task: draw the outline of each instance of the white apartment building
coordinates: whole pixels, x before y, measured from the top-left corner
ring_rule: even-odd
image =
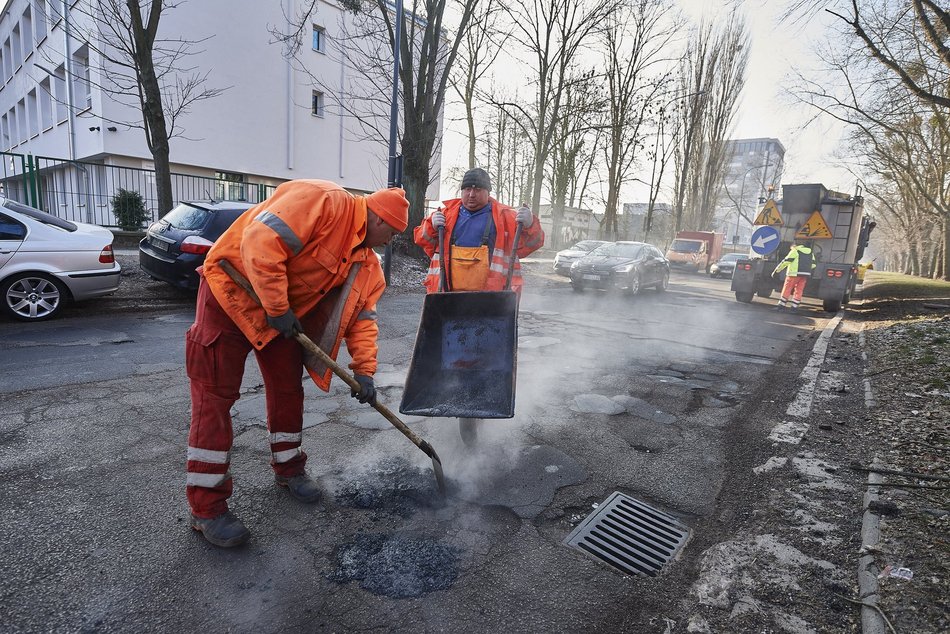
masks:
[[[361,81],[339,53],[345,39],[335,37],[351,17],[334,2],[319,1],[295,64],[285,57],[271,30],[288,30],[288,21],[306,4],[298,0],[192,0],[162,14],[157,38],[193,41],[195,54],[179,63],[207,76],[206,87],[226,89],[218,96],[194,103],[189,113],[179,120],[183,135],[170,139],[171,172],[197,178],[174,177],[175,198],[234,198],[256,201],[275,185],[292,178],[320,178],[334,181],[355,192],[371,191],[387,184],[388,135],[368,134],[355,118],[336,108],[326,86],[350,86]],[[151,158],[142,129],[136,95],[122,103],[100,88],[103,78],[116,71],[85,40],[93,30],[86,9],[93,0],[8,0],[0,18],[0,145],[4,193],[13,196],[35,185],[20,178],[25,166],[36,163],[37,184],[43,208],[60,216],[110,225],[109,199],[118,186],[139,190],[150,204],[155,204]],[[375,105],[388,122],[389,95],[375,94]],[[433,161],[435,177],[428,193],[430,198],[438,196],[438,155]],[[319,89],[311,76],[321,79]]]
[[[753,229],[750,220],[754,219],[759,207],[759,198],[768,198],[770,186],[776,192],[780,192],[784,163],[785,148],[776,137],[728,140],[728,155],[727,170],[724,178],[725,190],[720,198],[720,207],[717,217],[721,230],[726,236],[727,243],[748,244]]]

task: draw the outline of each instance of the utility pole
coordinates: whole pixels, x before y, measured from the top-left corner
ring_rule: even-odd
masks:
[[[391,99],[388,174],[388,187],[400,187],[402,178],[402,155],[397,153],[398,129],[398,102],[400,59],[401,40],[403,28],[403,0],[396,0],[393,48],[394,61],[393,66],[393,86]],[[392,240],[385,247],[384,266],[384,278],[387,286],[390,282],[391,261],[393,254]]]

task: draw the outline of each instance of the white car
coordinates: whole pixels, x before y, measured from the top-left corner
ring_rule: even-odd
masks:
[[[114,236],[110,230],[94,225],[67,221],[21,203],[0,197],[0,309],[15,319],[23,321],[39,321],[55,317],[68,302],[91,299],[115,292],[119,286],[121,267],[115,259],[112,247]]]
[[[608,241],[594,240],[583,240],[566,249],[557,252],[554,261],[554,269],[556,273],[567,276],[570,276],[570,269],[573,263],[581,258],[597,247],[608,243]]]

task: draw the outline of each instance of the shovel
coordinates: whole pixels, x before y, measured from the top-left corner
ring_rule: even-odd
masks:
[[[376,400],[371,405],[395,427],[431,459],[439,491],[442,496],[446,496],[446,488],[442,464],[434,448],[426,441],[418,436],[411,430],[390,410]],[[360,391],[360,385],[344,368],[337,363],[319,347],[304,333],[296,332],[294,338],[303,348],[331,370],[353,390]],[[244,289],[257,304],[261,305],[260,299],[253,287],[243,275],[226,260],[219,260],[219,265],[236,283]]]

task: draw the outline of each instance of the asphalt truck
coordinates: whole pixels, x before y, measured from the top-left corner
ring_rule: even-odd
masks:
[[[666,253],[666,257],[672,267],[677,269],[708,273],[712,264],[718,261],[722,254],[723,234],[706,231],[678,231],[675,236]]]
[[[785,277],[772,276],[772,272],[796,240],[810,240],[817,265],[805,288],[804,296],[821,300],[825,311],[836,312],[851,300],[858,278],[857,264],[863,255],[875,223],[863,212],[863,198],[858,190],[854,196],[830,190],[820,184],[783,185],[781,200],[768,199],[753,223],[760,226],[752,233],[751,245],[752,256],[737,261],[731,287],[738,302],[750,303],[756,295],[768,298],[773,291],[780,291]]]

